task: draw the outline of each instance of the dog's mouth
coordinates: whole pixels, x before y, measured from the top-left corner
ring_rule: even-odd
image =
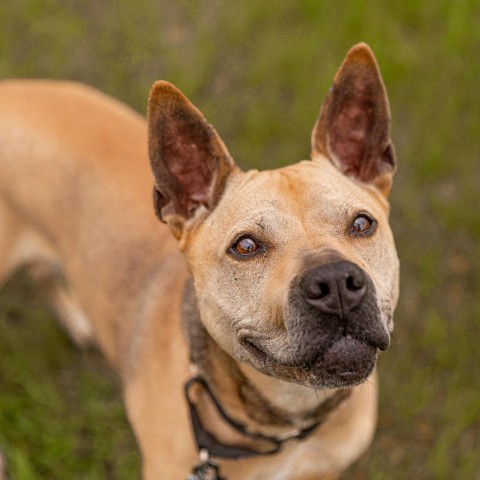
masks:
[[[260,341],[247,337],[240,340],[241,344],[247,352],[251,363],[259,370],[266,374],[314,388],[347,388],[363,383],[372,373],[375,367],[378,351],[378,347],[348,335],[335,340],[326,348],[322,349],[315,358],[308,360],[291,362],[286,359],[279,360],[277,356],[269,351]]]

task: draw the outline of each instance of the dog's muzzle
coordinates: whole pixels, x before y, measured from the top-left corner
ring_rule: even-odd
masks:
[[[337,388],[350,386],[364,382],[374,370],[378,351],[387,349],[390,341],[388,332],[382,321],[373,283],[367,273],[354,263],[344,260],[340,260],[312,267],[294,279],[291,285],[288,303],[284,318],[286,333],[278,349],[279,343],[274,340],[243,339],[243,344],[253,358],[257,368],[267,373],[316,388],[321,387]]]

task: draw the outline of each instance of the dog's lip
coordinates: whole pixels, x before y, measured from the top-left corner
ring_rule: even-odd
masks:
[[[264,361],[270,358],[274,360],[268,352],[257,344],[252,338],[248,337],[243,337],[239,339],[240,344],[256,359]],[[274,362],[277,363],[279,362]]]
[[[337,380],[329,381],[322,386],[334,388],[342,388],[355,386],[366,380],[373,370],[379,349],[370,343],[350,336],[346,336],[336,340],[321,352],[313,361],[300,363],[289,363],[279,360],[265,348],[258,344],[258,340],[247,336],[239,339],[241,344],[254,360],[260,368],[265,366],[278,371],[280,375],[285,374],[290,378],[294,378],[303,383],[301,379],[311,379],[312,375],[316,376],[321,372]],[[361,356],[372,356],[373,361],[368,369],[364,364],[357,369],[350,368],[355,366],[355,360],[352,364],[342,365],[342,358],[338,356],[346,348],[356,348],[361,350]],[[313,388],[318,388],[312,384]]]
[[[345,386],[352,386],[360,384],[368,378],[374,369],[379,349],[369,343],[350,336],[346,336],[335,342],[327,349],[315,367],[327,373],[327,382],[326,386],[337,386],[342,383]]]
[[[371,342],[364,340],[355,338],[348,335],[348,336],[336,339],[324,349],[323,353],[319,352],[317,356],[308,362],[302,361],[283,361],[277,358],[266,348],[259,344],[259,340],[248,336],[243,336],[239,338],[239,343],[255,358],[286,367],[300,368],[305,367],[309,364],[316,364],[323,357],[327,355],[332,350],[334,346],[340,343],[353,341],[361,343],[376,352],[380,351],[384,351],[384,347],[376,345]]]
[[[289,369],[301,369],[304,365],[303,363],[287,362],[277,358],[265,347],[260,344],[261,339],[254,339],[251,337],[240,337],[239,342],[247,352],[251,358],[253,358],[254,362],[262,366],[276,366]]]

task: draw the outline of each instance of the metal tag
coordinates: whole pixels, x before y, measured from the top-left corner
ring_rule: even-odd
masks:
[[[193,470],[191,474],[187,477],[187,480],[227,480],[220,475],[218,465],[211,461],[201,464],[197,465]]]
[[[217,463],[209,458],[208,452],[206,450],[202,450],[199,455],[200,459],[200,463],[194,467],[191,474],[187,478],[187,480],[227,480],[226,478],[220,475],[219,467]]]

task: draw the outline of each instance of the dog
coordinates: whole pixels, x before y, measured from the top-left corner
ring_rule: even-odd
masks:
[[[357,44],[348,53],[329,92],[311,135],[311,159],[275,170],[242,172],[214,129],[178,89],[165,81],[155,82],[149,95],[148,122],[127,107],[88,87],[68,82],[21,80],[0,83],[0,282],[21,266],[44,285],[60,322],[79,346],[98,346],[121,378],[128,415],[143,458],[143,479],[191,479],[306,480],[334,478],[369,447],[376,424],[377,398],[375,366],[379,352],[388,349],[398,295],[399,263],[389,222],[388,196],[396,167],[395,152],[390,136],[390,110],[385,88],[374,54],[366,44]]]

